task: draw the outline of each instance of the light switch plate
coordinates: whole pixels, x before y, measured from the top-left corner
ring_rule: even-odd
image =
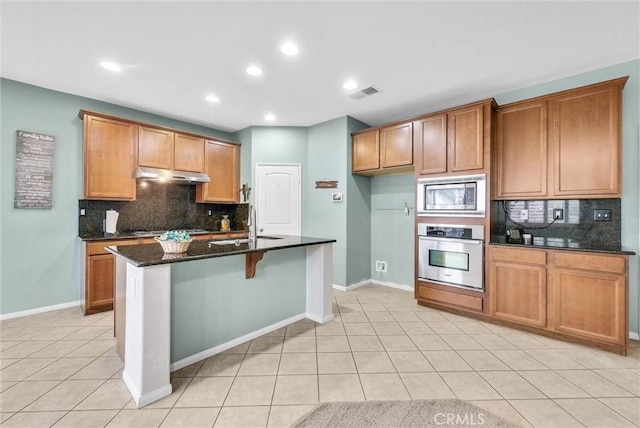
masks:
[[[521,210],[520,211],[520,220],[528,220],[528,209],[523,209]]]

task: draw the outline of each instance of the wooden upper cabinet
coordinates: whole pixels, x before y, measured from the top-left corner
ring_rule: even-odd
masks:
[[[542,198],[546,197],[548,192],[547,169],[548,156],[547,143],[547,100],[538,100],[531,102],[521,103],[498,109],[497,118],[497,136],[495,161],[497,178],[496,183],[496,198],[506,199],[525,198],[529,197]]]
[[[205,144],[205,165],[204,172],[210,177],[211,182],[198,185],[196,191],[196,202],[210,202],[239,203],[240,195],[240,146],[233,144],[215,141],[211,140],[207,140]]]
[[[80,116],[83,120],[84,144],[84,199],[124,200],[134,200],[136,196],[136,190],[135,169],[137,165],[137,125],[92,115],[82,111]]]
[[[484,165],[484,125],[483,112],[484,106],[483,104],[455,110],[448,113],[448,170],[453,172],[482,169]]]
[[[413,146],[412,123],[407,123],[391,126],[380,129],[380,166],[384,168],[404,166],[408,166],[413,165]]]
[[[380,159],[379,130],[374,130],[358,134],[353,136],[352,147],[352,171],[355,172],[373,170],[380,168]]]
[[[200,172],[204,172],[205,160],[205,142],[204,138],[195,137],[177,133],[175,134],[174,153],[174,169],[183,171]]]
[[[414,122],[413,126],[414,130],[414,140],[416,148],[416,155],[417,159],[416,172],[419,175],[438,173],[445,173],[447,170],[447,114],[438,114]]]
[[[497,144],[494,156],[497,178],[495,188],[495,199],[556,199],[621,198],[621,108],[622,90],[627,78],[613,80],[553,94],[503,106],[498,110]]]
[[[621,197],[621,94],[626,79],[619,79],[611,83],[592,86],[565,93],[552,99],[551,104],[552,129],[551,138],[554,179],[554,195],[559,196],[602,197]]]
[[[159,128],[140,126],[138,128],[138,165],[141,166],[196,172],[203,172],[204,168],[204,138],[177,133]]]
[[[494,118],[495,101],[491,99],[483,102],[471,104],[425,117],[414,121],[414,142],[417,160],[416,175],[445,174],[458,174],[474,170],[478,172],[486,170],[489,157],[488,152],[491,146],[491,129]]]
[[[173,169],[174,157],[174,133],[166,130],[150,127],[138,126],[138,165],[142,166],[169,169]]]

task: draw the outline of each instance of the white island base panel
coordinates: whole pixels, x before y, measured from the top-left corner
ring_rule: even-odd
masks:
[[[171,264],[165,264],[142,267],[137,267],[116,256],[116,282],[123,280],[126,284],[126,314],[123,380],[128,388],[138,408],[145,406],[171,394],[172,390],[170,379],[171,366],[170,362]],[[333,319],[332,304],[332,243],[309,246],[306,249],[306,317],[318,323],[325,323]]]

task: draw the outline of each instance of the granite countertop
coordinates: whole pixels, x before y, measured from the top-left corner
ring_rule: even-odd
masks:
[[[160,236],[161,232],[157,231],[150,231],[146,233],[128,231],[130,232],[119,232],[115,234],[105,234],[107,233],[79,235],[79,238],[84,241],[93,241],[116,240],[129,239],[146,238]],[[240,233],[248,233],[248,230],[231,230],[227,232],[219,231],[212,231],[202,230],[197,232],[189,231],[189,235],[198,235],[207,234],[220,235]]]
[[[505,237],[501,236],[492,236],[489,243],[493,245],[504,245],[509,246],[529,248],[550,249],[600,253],[626,255],[635,255],[635,252],[623,250],[619,247],[597,245],[591,244],[585,244],[571,239],[557,238],[533,237],[533,244],[527,245],[522,244],[508,243]]]
[[[196,240],[192,241],[186,253],[174,254],[165,254],[158,243],[119,246],[107,246],[107,250],[115,255],[123,258],[128,262],[138,267],[180,262],[242,254],[254,252],[284,249],[330,243],[336,242],[336,239],[319,238],[300,236],[278,235],[272,235],[268,238],[258,238],[256,246],[252,248],[248,243],[242,243],[236,244],[231,242],[224,245],[212,244],[206,240]]]

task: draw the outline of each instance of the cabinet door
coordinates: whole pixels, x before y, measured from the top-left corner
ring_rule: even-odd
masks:
[[[114,271],[114,256],[111,254],[101,254],[87,257],[86,274],[86,282],[88,285],[85,291],[85,314],[87,314],[112,309],[113,301]]]
[[[478,169],[482,169],[484,164],[483,160],[484,156],[484,125],[483,114],[484,104],[451,111],[448,114],[448,170],[452,172]]]
[[[490,266],[491,300],[491,312],[494,317],[522,324],[540,327],[546,326],[546,267],[521,264],[498,262],[492,262]]]
[[[173,132],[155,128],[140,126],[138,128],[138,165],[142,166],[169,169],[173,169],[174,137]]]
[[[84,115],[84,199],[91,199],[134,200],[136,193],[136,182],[134,173],[137,163],[136,149],[137,135],[137,126],[133,124],[90,115]]]
[[[205,173],[210,176],[211,182],[198,185],[196,193],[196,202],[221,202],[238,203],[240,187],[239,182],[239,169],[240,147],[237,145],[214,141],[206,141],[205,148]]]
[[[553,123],[552,140],[554,177],[553,186],[555,196],[590,197],[621,197],[620,118],[622,84],[617,84],[577,90],[552,99],[551,103]]]
[[[416,171],[419,175],[438,173],[445,173],[447,170],[447,118],[446,114],[441,114],[423,119],[414,122],[414,140],[419,155]]]
[[[358,134],[353,136],[352,147],[352,172],[372,170],[380,168],[380,163],[379,130],[374,130]]]
[[[561,268],[556,267],[554,273],[555,329],[560,331],[595,340],[619,344],[625,343],[627,333],[626,322],[627,318],[626,309],[626,281],[625,276]]]
[[[174,168],[177,170],[197,172],[204,172],[205,154],[205,140],[202,138],[195,137],[179,134],[175,134]]]
[[[387,127],[380,130],[380,162],[382,168],[413,165],[413,143],[412,122],[403,124]]]
[[[547,166],[548,162],[547,139],[547,101],[543,100],[529,103],[515,105],[499,109],[497,117],[498,123],[496,156],[497,188],[497,198],[505,199],[524,198],[541,198],[547,196]]]

